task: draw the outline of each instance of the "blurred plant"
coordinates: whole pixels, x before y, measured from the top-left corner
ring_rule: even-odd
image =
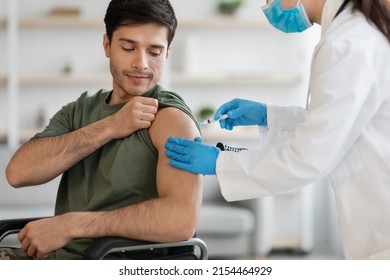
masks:
[[[217,8],[220,13],[225,14],[234,14],[239,7],[243,4],[244,0],[222,0],[220,1],[219,2]]]
[[[206,119],[214,116],[215,111],[214,107],[213,107],[209,105],[204,105],[206,106],[201,107],[197,113],[198,116],[201,120],[205,120]]]
[[[61,72],[66,75],[67,75],[71,74],[73,70],[72,67],[71,63],[69,62],[65,62],[62,68],[61,67]]]

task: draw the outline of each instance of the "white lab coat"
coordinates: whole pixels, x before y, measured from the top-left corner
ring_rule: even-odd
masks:
[[[322,37],[314,52],[309,89],[310,101],[307,109],[294,107],[268,106],[268,129],[261,129],[262,146],[268,147],[238,153],[228,152],[221,152],[217,160],[216,172],[223,196],[229,201],[248,199],[278,194],[313,183],[327,177],[334,190],[345,255],[346,259],[390,259],[390,66],[390,44],[384,36],[360,14],[353,14],[350,4],[334,21],[334,17],[343,0],[328,0],[325,5],[322,20]]]

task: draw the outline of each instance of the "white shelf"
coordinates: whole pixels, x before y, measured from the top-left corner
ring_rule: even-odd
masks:
[[[20,76],[20,85],[25,86],[67,86],[92,85],[90,84],[99,85],[112,85],[112,78],[109,74],[105,74],[89,75],[88,76],[82,75],[63,75],[57,74],[59,75],[40,75]],[[0,85],[5,85],[7,80],[5,76],[0,76]]]
[[[74,27],[97,28],[104,27],[104,21],[100,18],[86,18],[82,16],[45,16],[41,17],[24,17],[20,18],[19,23],[20,27],[27,28],[43,28]],[[221,17],[215,17],[203,19],[178,19],[178,29],[205,28],[228,28],[241,29],[256,28],[254,29],[263,28],[269,28],[269,24],[263,21],[254,19],[242,19],[231,17],[219,16]],[[0,18],[0,27],[5,27],[7,22],[6,18]]]
[[[19,23],[22,28],[30,27],[41,28],[45,27],[49,28],[68,27],[72,28],[76,27],[93,28],[97,28],[104,27],[104,23],[102,19],[88,18],[81,17],[63,16],[62,17],[46,16],[47,17],[33,18],[21,18]]]
[[[256,19],[244,19],[226,16],[217,16],[212,18],[200,19],[184,19],[182,20],[178,19],[178,29],[185,28],[229,28],[240,29],[257,28],[255,29],[262,28],[268,28],[271,26],[264,21]]]
[[[90,28],[104,28],[104,23],[102,19],[92,18],[85,18],[81,16],[80,17],[76,16],[46,16],[42,17],[28,17],[20,18],[19,23],[20,28],[53,28],[66,27],[73,28],[77,27]],[[8,21],[4,18],[0,18],[0,27],[5,27]]]
[[[35,75],[29,76],[22,76],[20,80],[21,85],[38,86],[45,86],[78,85],[82,85],[99,84],[97,85],[106,84],[111,84],[112,82],[111,76],[107,74],[82,76],[84,75],[62,75],[49,75],[33,76]]]
[[[301,76],[294,74],[287,74],[285,75],[281,74],[275,75],[269,74],[265,74],[235,75],[220,75],[216,74],[212,75],[193,75],[178,73],[171,73],[170,76],[172,85],[193,86],[197,85],[208,86],[219,86],[224,85],[229,86],[256,85],[292,85],[298,83],[302,80]]]

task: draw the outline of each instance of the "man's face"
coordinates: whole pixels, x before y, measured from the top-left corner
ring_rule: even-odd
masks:
[[[104,46],[106,57],[110,58],[110,68],[113,79],[113,86],[114,94],[124,102],[128,101],[132,96],[139,96],[151,89],[159,82],[169,51],[167,38],[168,34],[168,29],[163,26],[155,24],[147,24],[143,25],[135,26],[130,25],[121,27],[113,33],[111,44],[108,41],[108,37],[104,35]]]

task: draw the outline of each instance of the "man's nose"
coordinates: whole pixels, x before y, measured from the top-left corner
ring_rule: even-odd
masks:
[[[140,51],[138,51],[135,55],[132,63],[132,67],[133,67],[140,70],[144,70],[148,68],[148,63],[147,56],[144,52]]]

